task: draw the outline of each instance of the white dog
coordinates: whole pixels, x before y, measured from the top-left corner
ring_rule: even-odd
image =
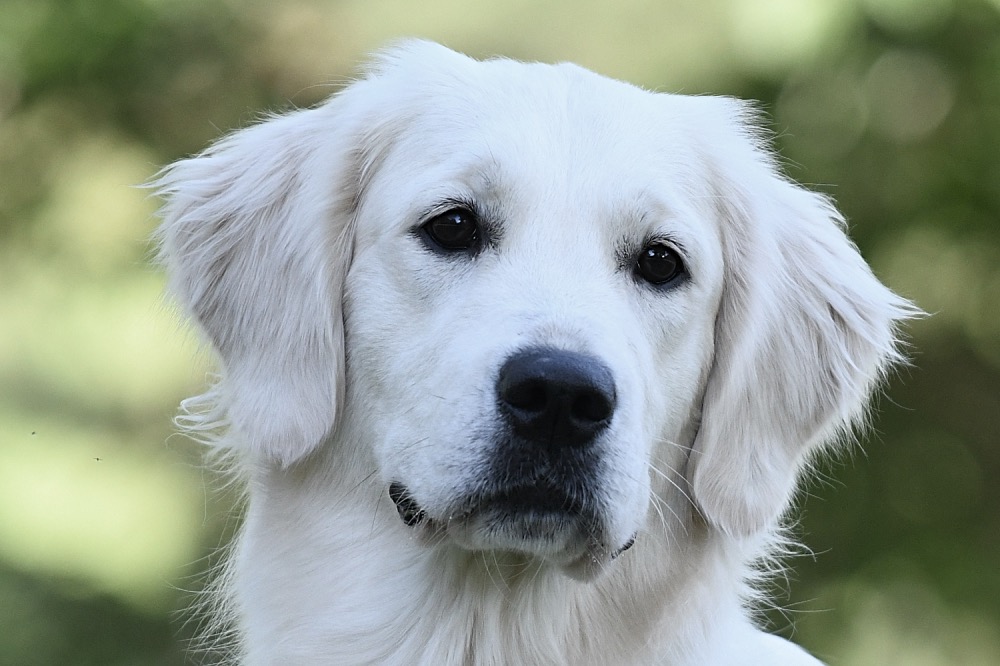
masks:
[[[802,649],[756,628],[750,618],[761,573],[783,542],[780,527],[800,474],[817,452],[849,431],[897,353],[896,325],[917,311],[878,282],[847,236],[832,204],[781,177],[756,128],[752,108],[733,99],[655,94],[567,65],[526,64],[501,59],[479,62],[426,42],[408,42],[379,56],[364,77],[316,108],[268,119],[164,170],[156,184],[166,201],[160,237],[173,291],[220,356],[220,380],[181,417],[194,432],[224,429],[214,446],[236,457],[248,485],[248,511],[223,584],[226,610],[238,633],[237,661],[248,664],[566,664],[773,665],[818,663]]]

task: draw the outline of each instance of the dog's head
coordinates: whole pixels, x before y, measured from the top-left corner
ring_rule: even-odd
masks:
[[[843,221],[827,201],[783,179],[760,142],[747,106],[734,100],[653,94],[568,65],[530,65],[504,60],[478,62],[431,44],[413,42],[386,53],[367,75],[322,106],[276,118],[230,136],[202,155],[174,164],[158,181],[167,202],[161,235],[173,288],[220,354],[224,372],[213,394],[232,427],[230,441],[262,464],[296,465],[320,446],[344,446],[343,437],[361,441],[403,524],[469,550],[511,550],[543,558],[580,577],[589,577],[629,544],[651,516],[682,523],[697,510],[718,530],[742,538],[772,528],[789,503],[798,475],[811,454],[857,419],[877,379],[896,357],[894,326],[913,310],[879,283],[843,232]]]

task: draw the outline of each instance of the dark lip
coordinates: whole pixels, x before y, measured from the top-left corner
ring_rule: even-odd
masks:
[[[400,518],[408,527],[413,527],[424,521],[426,515],[423,510],[412,497],[408,489],[402,484],[398,482],[393,482],[389,487],[388,493],[390,498],[395,505]]]
[[[525,485],[479,495],[466,504],[467,514],[486,510],[508,514],[524,515],[537,514],[563,514],[567,516],[582,516],[585,512],[584,504],[561,488],[545,485]]]

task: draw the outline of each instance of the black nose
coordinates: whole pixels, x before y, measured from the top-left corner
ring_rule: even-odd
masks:
[[[497,384],[497,391],[500,408],[516,435],[531,442],[554,447],[575,447],[589,444],[610,423],[616,404],[616,390],[611,370],[596,358],[583,354],[549,348],[536,348],[519,352],[511,356],[500,369]]]

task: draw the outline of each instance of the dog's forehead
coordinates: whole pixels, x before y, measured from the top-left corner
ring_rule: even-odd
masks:
[[[465,151],[487,153],[495,162],[519,162],[518,172],[533,172],[539,163],[550,165],[562,161],[565,172],[584,174],[592,170],[608,175],[616,171],[632,175],[650,169],[666,170],[690,160],[676,160],[677,155],[695,150],[695,135],[682,101],[672,96],[655,94],[569,64],[551,65],[502,61],[476,62],[460,75],[453,73],[443,80],[429,72],[427,80],[411,82],[409,131],[400,133],[398,138],[418,146],[437,162]]]
[[[387,78],[385,96],[395,103],[390,130],[381,133],[387,138],[383,163],[392,165],[391,174],[374,175],[396,200],[411,200],[416,208],[431,208],[441,201],[475,199],[485,192],[509,208],[534,209],[546,204],[566,213],[581,209],[605,218],[639,219],[647,214],[658,217],[695,199],[709,200],[707,191],[693,198],[689,195],[706,185],[693,112],[681,97],[648,92],[573,65],[529,64],[505,60],[478,62],[462,58],[459,68],[430,69],[403,80],[399,72]]]

